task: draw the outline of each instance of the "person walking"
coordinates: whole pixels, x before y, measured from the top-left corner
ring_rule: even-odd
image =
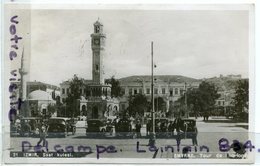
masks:
[[[176,137],[177,143],[178,148],[181,142],[181,138],[183,133],[182,134],[182,129],[184,125],[182,120],[180,116],[178,115],[176,119],[174,121],[174,128],[176,129],[177,135],[177,139]]]
[[[138,138],[142,137],[141,136],[141,125],[140,120],[137,120],[136,126],[135,126],[137,139]]]
[[[43,142],[43,145],[41,146],[45,147],[46,146],[46,142],[47,130],[48,129],[47,124],[46,126],[43,122],[42,124],[39,131],[40,133],[39,132],[40,139],[37,144],[37,146],[40,146],[41,142]]]

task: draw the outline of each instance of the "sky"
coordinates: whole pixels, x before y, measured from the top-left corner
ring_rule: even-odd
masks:
[[[243,77],[248,77],[249,59],[248,34],[249,30],[248,23],[248,11],[226,10],[114,10],[42,10],[36,9],[31,11],[31,28],[30,77],[31,82],[35,80],[58,85],[63,81],[70,79],[75,74],[86,79],[92,79],[92,62],[91,39],[90,35],[94,32],[93,24],[98,18],[103,23],[106,36],[106,41],[104,61],[105,71],[105,79],[114,75],[117,78],[125,77],[135,75],[149,75],[151,71],[150,63],[151,59],[151,41],[154,41],[154,60],[157,67],[154,71],[156,75],[181,75],[196,78],[204,78],[230,74],[242,74]]]

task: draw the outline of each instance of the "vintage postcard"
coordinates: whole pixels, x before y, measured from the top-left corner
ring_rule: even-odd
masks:
[[[3,85],[3,163],[126,163],[155,163],[159,164],[188,163],[253,163],[255,151],[254,142],[254,30],[254,5],[169,5],[165,4],[157,5],[134,5],[54,4],[20,3],[11,1],[4,3],[4,24]]]

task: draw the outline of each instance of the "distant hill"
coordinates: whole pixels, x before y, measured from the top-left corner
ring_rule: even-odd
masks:
[[[203,79],[203,81],[205,81],[215,84],[215,86],[217,86],[219,90],[223,90],[221,91],[235,89],[236,83],[239,80],[244,79],[248,79],[246,78],[236,77],[236,78],[228,76],[223,76],[221,77],[216,77]]]

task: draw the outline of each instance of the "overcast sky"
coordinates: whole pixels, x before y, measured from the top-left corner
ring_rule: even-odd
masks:
[[[92,24],[99,18],[103,24],[106,37],[106,54],[104,58],[105,72],[105,78],[109,78],[113,75],[118,78],[134,75],[146,75],[150,74],[150,49],[151,41],[154,41],[154,57],[157,67],[154,74],[163,75],[182,75],[197,78],[219,76],[219,74],[242,74],[243,77],[248,77],[248,11],[189,11],[173,10],[161,11],[139,10],[32,10],[31,15],[31,54],[30,81],[35,80],[58,85],[62,82],[70,78],[75,74],[87,79],[92,79],[92,63],[91,40],[90,36],[94,29]]]

